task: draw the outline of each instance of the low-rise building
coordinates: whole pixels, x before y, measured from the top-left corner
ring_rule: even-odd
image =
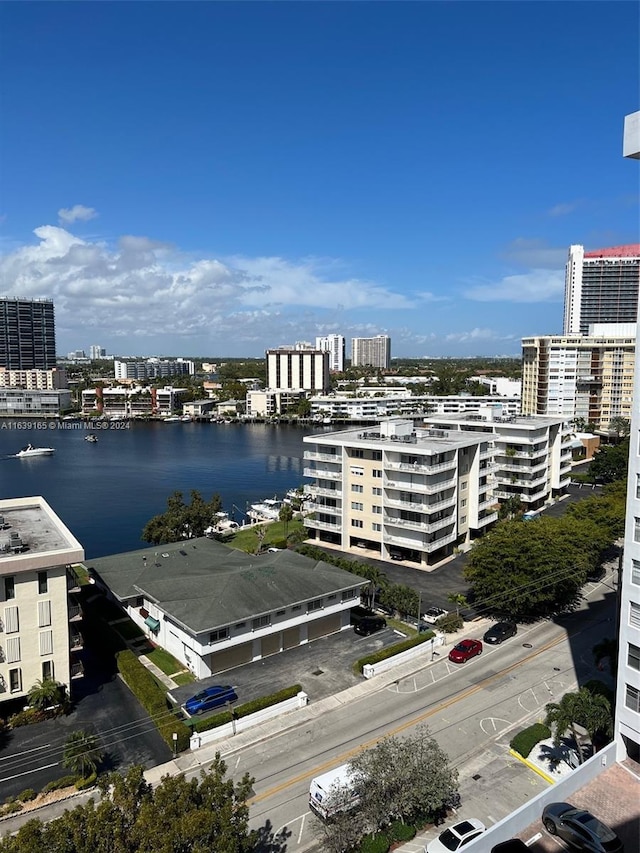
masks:
[[[80,606],[74,595],[80,591],[69,565],[84,560],[84,549],[42,497],[0,499],[0,702],[25,697],[37,681],[44,679],[56,680],[70,691],[72,679],[83,675],[82,663],[72,658],[74,653],[82,648],[82,638],[78,626],[82,617]]]
[[[142,381],[179,375],[195,375],[195,365],[193,361],[180,358],[173,360],[164,360],[156,358],[151,358],[144,360],[114,360],[114,375],[117,380],[132,379]]]
[[[350,627],[350,608],[360,603],[360,589],[369,583],[362,578],[326,563],[313,560],[288,550],[260,555],[248,555],[206,537],[97,559],[87,564],[89,570],[154,642],[166,649],[199,679],[309,642]]]
[[[59,368],[48,370],[13,370],[0,367],[0,387],[23,388],[29,390],[55,390],[68,388],[65,368]]]
[[[361,553],[363,548],[382,559],[401,559],[420,568],[428,568],[451,556],[456,547],[464,547],[497,519],[493,485],[494,460],[493,435],[465,433],[455,430],[416,428],[410,419],[393,418],[379,423],[376,428],[353,428],[339,432],[305,437],[304,475],[313,481],[305,490],[313,497],[313,514],[304,519],[313,540],[338,546],[343,551]]]
[[[72,408],[71,391],[62,389],[54,390],[29,390],[22,388],[16,388],[0,387],[0,417],[56,417]]]
[[[369,394],[360,396],[362,388],[352,394],[344,393],[337,395],[317,395],[310,398],[312,416],[323,415],[342,420],[365,421],[376,421],[382,418],[392,416],[411,416],[416,417],[427,414],[457,414],[463,412],[476,412],[487,405],[501,404],[505,413],[515,415],[520,413],[520,397],[458,395],[452,396],[413,395],[406,389],[390,389],[392,393],[387,394],[384,385],[369,388]]]
[[[182,408],[181,399],[189,393],[189,389],[169,387],[162,388],[140,387],[128,387],[122,386],[107,388],[99,386],[94,389],[82,390],[82,413],[89,415],[96,413],[108,417],[129,418],[171,415]]]
[[[277,416],[286,412],[289,408],[297,406],[301,399],[308,397],[308,393],[301,390],[296,391],[290,390],[267,389],[263,390],[248,391],[246,399],[246,416],[260,418]]]

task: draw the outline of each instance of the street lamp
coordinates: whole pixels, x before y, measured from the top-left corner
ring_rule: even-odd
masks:
[[[178,735],[175,731],[172,735],[173,743],[173,757],[176,758],[178,753]]]

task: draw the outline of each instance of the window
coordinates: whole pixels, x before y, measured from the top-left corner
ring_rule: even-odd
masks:
[[[331,594],[327,596],[327,600],[331,601],[337,599],[337,595],[335,594]]]
[[[343,602],[354,598],[358,595],[358,591],[355,589],[350,589],[342,591],[342,600]]]
[[[351,484],[351,491],[357,493],[363,493],[365,487],[361,484]]]
[[[5,596],[5,600],[10,600],[15,598],[15,578],[12,576],[7,576],[4,580]]]
[[[640,498],[640,475],[636,473],[636,499]]]
[[[377,523],[372,523],[372,530],[375,532],[381,532],[382,527],[381,524]]]
[[[626,685],[625,706],[628,708],[640,714],[640,690],[628,684]]]
[[[467,488],[467,481],[465,480],[466,481],[462,481],[460,485],[461,490],[466,490]]]
[[[631,668],[638,670],[640,670],[640,648],[630,643],[628,645],[628,652],[627,665]]]
[[[355,450],[354,448],[352,454],[353,458],[362,459],[364,458],[364,453],[363,449],[356,448]]]
[[[39,571],[38,574],[38,594],[46,594],[48,591],[48,579],[46,571]]]
[[[640,518],[635,517],[634,522],[634,542],[640,542]]]
[[[460,523],[461,525],[465,524],[467,520],[467,516],[465,515],[460,517]]]
[[[12,663],[19,662],[21,659],[20,637],[12,637],[6,639],[6,659],[7,663]]]
[[[209,643],[214,643],[229,638],[229,627],[225,627],[209,633]]]
[[[382,478],[382,470],[380,469],[373,469],[372,474],[373,478]]]
[[[135,608],[139,608],[144,606],[144,600],[143,596],[140,596],[136,598],[135,603]]]
[[[276,611],[276,616],[281,616],[285,615],[286,611],[285,609],[281,609],[281,610]]]
[[[372,494],[375,496],[381,496],[382,494],[382,489],[379,487],[372,487]]]
[[[269,626],[271,623],[271,614],[267,614],[256,618],[252,620],[252,626],[253,630],[257,630],[261,628]]]
[[[634,602],[630,602],[629,622],[632,627],[640,628],[640,605]]]
[[[6,633],[13,633],[19,631],[19,615],[17,606],[10,606],[5,608],[5,629]]]
[[[382,507],[378,505],[374,505],[373,504],[372,509],[373,514],[382,514]]]
[[[318,599],[314,600],[307,603],[307,612],[311,612],[319,610],[323,608],[323,597]]]
[[[381,461],[382,459],[382,451],[378,450],[374,450],[373,452],[372,450],[371,458],[376,461]]]
[[[364,468],[359,466],[351,466],[350,471],[351,475],[354,476],[364,476]]]
[[[242,621],[244,622],[237,623],[235,626],[236,629],[244,629],[246,626],[246,622]]]
[[[632,563],[631,582],[636,585],[640,585],[640,561],[633,559]]]
[[[49,660],[50,661],[42,661],[42,680],[54,680],[54,666],[53,661]]]
[[[22,688],[21,677],[21,670],[18,668],[9,670],[9,679],[10,691],[11,693],[20,692]]]
[[[359,511],[363,511],[363,503],[359,502],[351,502],[351,509],[354,510]]]
[[[357,528],[363,528],[363,520],[361,519],[351,519],[351,526]]]
[[[461,508],[466,507],[467,503],[467,499],[461,499],[461,500],[460,504]]]
[[[49,630],[40,632],[39,637],[39,643],[40,655],[49,655],[53,654],[53,634],[52,630]]]
[[[291,608],[292,611],[300,611],[301,609],[301,605],[299,604],[295,604],[297,605],[293,605]]]
[[[42,601],[38,601],[38,627],[46,627],[51,625],[51,604],[50,600],[44,600]]]

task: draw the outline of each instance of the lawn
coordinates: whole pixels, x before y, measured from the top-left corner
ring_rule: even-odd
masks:
[[[256,530],[259,526],[265,531],[265,535],[262,545],[263,548],[272,546],[281,547],[285,537],[285,524],[279,521],[263,525],[254,525],[248,528],[239,530],[230,541],[226,542],[230,547],[250,553],[255,553],[258,546],[258,541]],[[289,522],[287,526],[287,535],[304,530],[304,526],[298,518]]]
[[[184,665],[162,648],[156,647],[151,651],[146,653],[146,657],[160,669],[165,674],[169,676],[184,669]]]
[[[177,684],[181,686],[195,681],[195,677],[189,672],[186,672],[173,676],[173,681]]]
[[[113,625],[113,628],[126,640],[133,640],[144,636],[143,631],[132,621],[129,620],[125,622],[119,622]]]

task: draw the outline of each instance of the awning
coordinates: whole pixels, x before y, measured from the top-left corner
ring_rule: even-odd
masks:
[[[145,624],[150,628],[152,632],[157,633],[160,627],[160,621],[149,615],[145,620]]]

